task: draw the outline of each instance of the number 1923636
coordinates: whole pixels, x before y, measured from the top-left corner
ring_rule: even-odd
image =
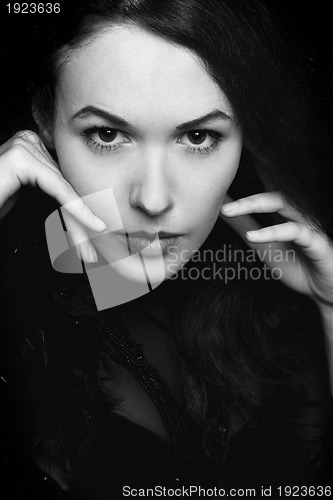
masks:
[[[16,2],[14,3],[10,3],[6,4],[7,10],[9,14],[56,14],[60,13],[60,3],[50,3],[52,2],[44,3],[20,3]]]

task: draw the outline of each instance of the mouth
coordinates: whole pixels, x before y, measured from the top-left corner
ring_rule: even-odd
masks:
[[[124,233],[126,240],[128,248],[131,254],[144,250],[147,255],[158,255],[167,253],[171,246],[176,246],[179,238],[182,236],[178,233],[171,233],[163,231],[158,231],[154,233],[151,233],[143,231],[136,231],[132,232]]]

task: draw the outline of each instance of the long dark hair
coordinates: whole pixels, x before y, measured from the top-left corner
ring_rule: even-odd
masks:
[[[62,61],[103,27],[121,23],[133,23],[169,41],[194,51],[231,102],[244,133],[244,149],[239,170],[230,192],[245,194],[244,189],[255,179],[255,188],[263,189],[260,179],[280,191],[315,225],[326,230],[329,216],[329,193],[324,165],[320,155],[324,149],[319,137],[309,132],[310,110],[306,96],[307,89],[303,79],[301,62],[291,58],[285,38],[277,28],[264,4],[245,0],[84,0],[78,4],[69,0],[61,3],[61,12],[56,19],[57,27],[40,36],[43,43],[30,68],[29,89],[33,111],[47,125],[54,115],[54,94]],[[227,285],[219,280],[199,288],[183,308],[179,318],[177,340],[183,365],[184,385],[188,407],[201,433],[206,450],[212,454],[212,444],[221,420],[227,421],[233,412],[246,419],[250,412],[261,412],[273,398],[277,387],[287,398],[287,388],[294,388],[301,381],[302,335],[306,325],[302,308],[298,306],[299,296],[275,281],[257,281],[241,279]],[[59,449],[69,436],[75,440],[74,428],[81,437],[79,421],[84,429],[90,428],[87,408],[102,395],[98,387],[97,366],[107,354],[98,334],[99,326],[93,330],[91,321],[99,325],[98,314],[88,312],[89,294],[86,283],[76,286],[81,277],[73,280],[57,278],[52,291],[58,320],[51,316],[44,321],[41,354],[43,358],[42,372],[48,372],[46,380],[51,381],[53,389],[46,397],[39,421],[40,433],[54,448],[56,442]],[[224,227],[225,240],[244,248],[239,238]],[[207,245],[215,245],[221,227],[219,221]],[[77,333],[77,321],[80,317],[84,335]],[[66,408],[66,416],[55,413],[54,408]],[[66,403],[60,390],[66,386]],[[47,328],[54,333],[46,341]],[[45,363],[46,352],[50,362]]]

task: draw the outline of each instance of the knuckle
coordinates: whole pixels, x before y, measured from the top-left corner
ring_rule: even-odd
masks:
[[[278,235],[278,229],[276,225],[275,225],[268,227],[268,235],[272,237],[272,238],[276,238]]]
[[[254,207],[256,204],[258,200],[256,196],[254,195],[250,195],[252,196],[249,196],[248,200],[249,202],[251,207]]]
[[[62,207],[64,213],[69,217],[71,229],[76,233],[79,226],[79,220],[85,220],[88,215],[89,209],[84,203],[82,199],[76,194],[74,190],[70,190],[74,196],[66,203]]]
[[[63,205],[64,209],[68,211],[68,210],[72,213],[73,211],[77,213],[84,214],[88,211],[88,208],[80,197],[71,185],[65,178],[61,176],[60,180],[61,184],[60,184],[59,188],[63,194],[65,194],[69,201]]]
[[[275,202],[276,200],[277,205],[280,205],[282,209],[285,209],[287,205],[287,200],[281,191],[276,191],[274,194]]]
[[[294,221],[290,221],[286,224],[288,224],[288,228],[293,232],[297,234],[299,234],[302,230],[302,226],[296,222]]]
[[[86,204],[85,204],[81,198],[78,198],[77,200],[78,208],[79,212],[84,216],[85,216],[89,215],[90,211]]]
[[[22,144],[14,144],[2,155],[3,161],[3,175],[7,171],[12,178],[15,177],[19,178],[23,183],[29,178],[29,174],[30,166],[29,159],[27,155],[27,151]]]
[[[27,141],[35,143],[37,142],[39,138],[36,132],[35,132],[31,130],[24,130],[17,132],[13,137],[14,142],[19,141]]]
[[[73,189],[68,181],[62,176],[60,178],[59,176],[60,183],[59,188],[68,194],[70,193],[71,194],[73,193]]]
[[[54,163],[54,161],[47,149],[45,145],[40,137],[36,132],[29,130],[25,130],[17,133],[13,136],[13,144],[20,144],[26,146],[30,145],[38,151],[48,160]]]
[[[15,165],[19,166],[21,163],[22,159],[26,154],[27,152],[24,146],[19,142],[18,142],[13,143],[13,144],[8,152],[8,154]]]

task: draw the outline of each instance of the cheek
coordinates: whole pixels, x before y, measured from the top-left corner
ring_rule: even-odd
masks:
[[[195,246],[200,246],[208,236],[216,221],[228,190],[237,172],[239,163],[240,154],[231,156],[230,161],[220,161],[208,168],[204,175],[197,179],[195,186],[192,184],[186,210],[189,224],[194,228],[192,235]]]
[[[98,160],[94,159],[90,153],[85,150],[80,139],[74,138],[67,134],[61,132],[55,135],[55,144],[59,166],[65,179],[69,182],[79,195],[83,196],[103,189],[107,189],[112,187],[111,183],[107,175],[100,175],[100,169],[98,169]]]
[[[195,223],[195,232],[194,230],[195,239],[201,244],[204,238],[206,238],[213,227],[216,221],[227,190],[227,186],[219,186],[219,190],[214,185],[214,189],[202,190],[200,196],[195,197],[190,211],[192,224]]]
[[[238,167],[238,160],[235,164],[228,166],[232,168],[218,167],[215,171],[211,171],[197,180],[196,186],[192,185],[190,191],[188,202],[191,206],[191,212],[198,215],[199,219],[216,218],[220,208],[224,201],[227,192],[236,174]]]
[[[75,140],[71,139],[69,134],[65,134],[60,131],[55,133],[54,141],[58,159],[59,166],[64,176],[73,187],[77,188],[80,184],[84,184],[88,183],[90,175],[89,174],[90,169],[88,167],[86,158],[83,158],[82,152],[79,144]]]

